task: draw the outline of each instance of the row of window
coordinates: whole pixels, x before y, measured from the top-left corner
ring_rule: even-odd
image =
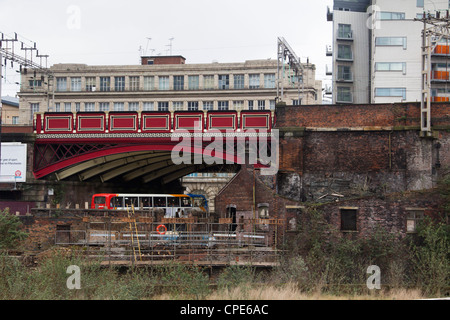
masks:
[[[407,48],[407,37],[377,37],[375,40],[375,46],[379,46],[402,47],[405,51]],[[338,44],[337,59],[342,60],[349,60],[349,61],[353,60],[353,52],[351,44]]]
[[[375,65],[375,71],[380,72],[402,72],[405,76],[406,72],[406,62],[376,62]],[[337,81],[353,81],[352,67],[348,65],[337,65]]]
[[[82,81],[82,77],[56,77],[56,91],[60,92],[73,91],[71,92],[92,91],[97,91],[108,92],[113,90],[118,92],[125,91],[134,91],[173,90],[177,91],[188,90],[213,90],[246,89],[244,73],[234,75],[217,75],[217,82],[215,75],[171,76],[121,76],[113,77],[109,76],[93,77],[84,77],[84,86]],[[275,89],[275,74],[264,74],[262,78],[260,74],[248,74],[248,89],[261,89],[259,88],[271,89]],[[32,88],[42,86],[42,80],[30,80],[29,84]],[[128,77],[128,83],[125,81]]]
[[[375,97],[394,97],[401,98],[406,101],[406,88],[375,88]],[[353,97],[352,88],[350,87],[342,87],[338,86],[337,89],[337,102],[345,102],[352,103],[353,101]]]
[[[59,102],[55,103],[54,112],[78,112],[83,111],[88,112],[103,111],[101,112],[112,111],[181,111],[185,110],[190,111],[197,111],[201,110],[205,111],[222,110],[220,111],[235,110],[240,110],[244,109],[249,110],[267,110],[268,108],[272,110],[275,108],[275,100],[265,101],[267,100],[259,100],[255,101],[251,100],[249,101],[194,101],[182,102],[184,101],[164,102],[126,102],[128,103],[122,102],[87,102],[83,103],[77,102],[73,103],[69,102]],[[31,103],[30,106],[31,110],[31,114],[41,111],[39,103]]]

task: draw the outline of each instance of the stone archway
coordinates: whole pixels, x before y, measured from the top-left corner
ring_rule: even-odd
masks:
[[[184,177],[182,180],[182,186],[186,188],[185,193],[200,194],[206,196],[208,202],[210,213],[215,213],[215,198],[222,189],[228,182],[232,177],[208,177],[200,176],[198,177]]]

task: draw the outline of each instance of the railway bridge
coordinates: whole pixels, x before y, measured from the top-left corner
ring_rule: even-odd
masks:
[[[24,218],[31,225],[39,227],[33,240],[51,237],[46,241],[54,243],[56,231],[67,235],[67,225],[92,225],[88,211],[80,209],[74,214],[69,213],[72,208],[53,214],[36,205],[45,202],[32,192],[36,184],[67,185],[64,196],[59,200],[74,203],[78,197],[88,200],[93,193],[104,192],[109,182],[115,188],[124,181],[139,188],[160,181],[166,184],[192,172],[211,169],[218,166],[240,165],[240,171],[216,197],[216,212],[213,220],[185,222],[200,233],[199,243],[207,252],[209,248],[209,232],[225,233],[227,242],[234,248],[243,243],[237,238],[229,238],[230,210],[234,211],[241,229],[235,236],[262,242],[262,248],[272,248],[283,241],[289,232],[296,230],[295,223],[300,221],[302,208],[307,203],[327,202],[325,215],[342,230],[345,220],[342,215],[350,214],[352,230],[360,235],[380,224],[397,233],[406,234],[410,210],[419,208],[423,212],[434,211],[438,206],[435,198],[428,199],[417,197],[401,202],[388,200],[385,195],[431,189],[447,174],[450,167],[450,103],[433,103],[431,113],[431,136],[420,133],[420,103],[396,104],[297,106],[278,106],[272,111],[147,112],[46,113],[35,115],[28,137],[2,132],[2,141],[26,142],[29,147],[29,161],[30,181],[18,188],[16,199],[28,201],[36,214]],[[146,212],[141,214],[143,230],[149,247],[159,238],[154,232],[161,221],[151,220]],[[112,222],[101,218],[103,225],[109,228],[124,221]],[[169,245],[178,244],[182,237]],[[98,183],[92,187],[88,187],[90,183]],[[118,233],[117,241],[123,240]],[[98,216],[106,217],[101,211]]]

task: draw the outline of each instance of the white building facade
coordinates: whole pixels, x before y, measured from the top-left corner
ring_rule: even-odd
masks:
[[[328,20],[333,22],[333,47],[332,51],[333,71],[332,75],[333,83],[333,103],[389,103],[422,101],[422,37],[423,23],[413,19],[422,19],[424,12],[433,14],[437,11],[445,11],[449,9],[449,1],[413,0],[367,0],[345,1],[335,0],[333,10],[328,12]],[[435,101],[439,101],[438,96],[443,94],[442,84],[448,81],[448,73],[446,79],[436,79],[433,72],[434,82],[432,92]],[[445,56],[434,53],[433,57],[435,61],[432,67],[435,71],[442,67],[442,62],[438,59],[448,58],[448,52]],[[447,64],[443,62],[446,69]]]

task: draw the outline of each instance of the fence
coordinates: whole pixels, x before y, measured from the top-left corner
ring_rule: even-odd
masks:
[[[110,223],[91,224],[86,230],[57,230],[55,236],[55,244],[61,246],[71,246],[79,249],[89,256],[95,258],[101,258],[105,263],[116,264],[163,264],[172,261],[189,264],[212,266],[231,265],[229,264],[263,266],[273,266],[278,264],[279,250],[273,247],[273,231],[266,230],[258,231],[256,227],[242,226],[233,231],[231,225],[208,223],[176,224],[169,224],[165,225],[153,223],[138,224],[135,230],[130,228],[126,230],[118,228],[114,229],[114,225]],[[91,228],[93,224],[95,228]]]

